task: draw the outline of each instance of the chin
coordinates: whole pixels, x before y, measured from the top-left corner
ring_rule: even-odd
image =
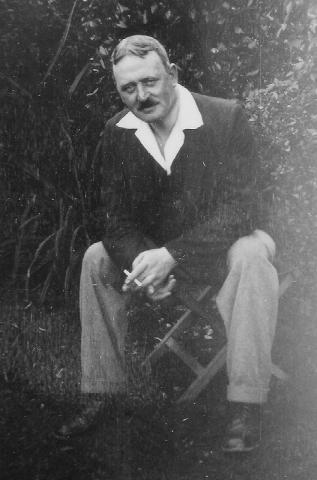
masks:
[[[154,108],[153,111],[147,112],[140,111],[138,110],[134,110],[133,112],[137,117],[146,122],[152,122],[160,120],[163,117],[162,112],[156,110],[159,110],[156,108]]]
[[[142,113],[137,115],[140,119],[148,123],[153,123],[151,122],[159,121],[162,117],[162,116],[156,113],[152,112],[150,113]]]

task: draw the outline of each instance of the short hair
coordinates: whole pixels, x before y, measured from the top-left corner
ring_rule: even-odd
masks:
[[[155,51],[161,59],[162,62],[166,70],[169,70],[170,62],[166,51],[162,44],[159,41],[152,37],[144,35],[135,35],[124,38],[115,48],[111,56],[111,62],[113,66],[117,64],[122,58],[128,55],[134,55],[143,58],[151,51]]]

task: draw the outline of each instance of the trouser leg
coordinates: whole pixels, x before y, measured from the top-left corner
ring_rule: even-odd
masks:
[[[82,370],[81,387],[82,393],[113,393],[124,390],[126,381],[124,352],[127,327],[126,310],[124,297],[118,291],[114,289],[113,285],[118,279],[119,272],[109,257],[101,241],[89,247],[83,259],[80,286],[80,314],[82,330],[81,341],[81,364]]]
[[[229,273],[217,297],[217,306],[224,321],[227,335],[227,370],[229,382],[227,393],[228,401],[252,403],[262,403],[266,401],[271,374],[271,350],[276,326],[278,303],[278,278],[277,273],[269,258],[270,254],[265,243],[254,235],[239,239],[231,248],[228,255]]]

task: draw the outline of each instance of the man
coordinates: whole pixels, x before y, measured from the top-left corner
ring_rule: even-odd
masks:
[[[249,451],[259,444],[261,406],[266,401],[271,373],[271,351],[277,315],[278,295],[278,278],[272,262],[275,251],[274,241],[261,227],[257,209],[256,181],[257,165],[251,132],[241,108],[236,102],[194,94],[178,84],[176,66],[170,63],[164,47],[152,37],[132,36],[121,41],[112,54],[113,74],[117,90],[126,108],[107,122],[104,134],[102,189],[103,200],[98,217],[104,226],[105,235],[103,241],[92,245],[87,251],[83,260],[80,294],[82,333],[82,392],[91,399],[86,410],[69,424],[63,426],[60,433],[66,435],[82,432],[94,422],[101,404],[100,395],[122,392],[125,388],[124,344],[127,326],[125,298],[139,289],[155,302],[173,294],[186,275],[208,281],[218,276],[222,284],[217,297],[217,305],[225,324],[228,342],[227,369],[229,382],[227,394],[230,416],[223,447],[226,452]],[[227,262],[226,279],[222,275],[221,261],[225,257]]]

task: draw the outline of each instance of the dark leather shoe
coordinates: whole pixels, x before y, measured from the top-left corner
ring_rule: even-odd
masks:
[[[90,400],[87,404],[79,414],[75,416],[62,426],[57,432],[57,436],[62,437],[68,437],[82,434],[86,432],[97,425],[99,419],[103,409],[104,403],[102,400]]]
[[[235,402],[230,402],[231,419],[228,425],[222,447],[222,451],[230,453],[241,452],[249,452],[259,446],[261,437],[261,406],[258,404],[254,404]]]

